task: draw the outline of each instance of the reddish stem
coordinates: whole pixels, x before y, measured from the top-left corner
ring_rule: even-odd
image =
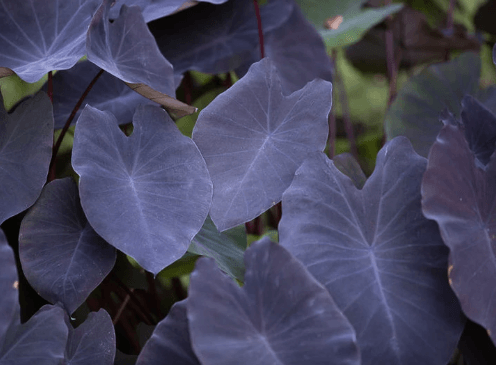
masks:
[[[48,74],[48,85],[47,94],[52,104],[53,104],[53,76],[52,71],[49,71]]]
[[[48,178],[48,182],[49,182],[55,179],[56,159],[57,154],[63,139],[71,123],[84,100],[100,76],[103,74],[104,70],[102,68],[97,74],[90,83],[80,98],[72,111],[63,128],[53,148],[52,156],[52,160],[51,160]]]
[[[184,88],[184,92],[185,102],[189,105],[193,104],[192,103],[192,80],[191,75],[189,71],[186,71],[184,75],[184,80],[183,84]]]
[[[260,12],[259,5],[257,0],[253,0],[257,21],[259,37],[260,50],[261,54],[261,58],[265,58],[264,47],[264,39],[262,25],[261,17]]]

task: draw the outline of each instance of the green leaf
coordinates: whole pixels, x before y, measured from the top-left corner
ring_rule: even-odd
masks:
[[[365,32],[380,22],[388,16],[397,12],[403,7],[403,4],[393,4],[388,6],[377,8],[361,8],[367,0],[345,0],[339,1],[317,0],[296,0],[309,20],[316,28],[323,38],[328,48],[339,47],[346,46],[355,43],[361,39]],[[342,16],[343,20],[337,29],[327,29],[324,25],[327,20],[338,16]]]

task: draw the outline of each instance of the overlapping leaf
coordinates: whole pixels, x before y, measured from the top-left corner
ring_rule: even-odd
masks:
[[[201,365],[192,348],[191,344],[186,311],[186,301],[182,301],[174,304],[166,318],[157,325],[152,335],[143,348],[137,361],[137,365],[161,365],[166,361],[171,364],[178,365]]]
[[[200,232],[196,235],[188,249],[188,252],[209,257],[214,258],[219,268],[232,277],[237,279],[243,282],[244,270],[243,256],[247,245],[247,241],[246,230],[244,225],[236,227],[224,232],[219,232],[210,218],[207,218]]]
[[[474,95],[477,91],[481,65],[479,57],[473,53],[469,52],[461,55],[456,59],[446,63],[434,64],[425,69],[419,74],[410,78],[406,85],[402,88],[386,114],[385,126],[388,139],[401,135],[409,138],[417,153],[426,157],[430,148],[442,126],[439,120],[440,113],[447,108],[458,118],[461,111],[461,100],[467,94]]]
[[[143,268],[156,274],[165,267],[181,257],[186,251],[193,237],[197,234],[206,218],[211,203],[212,185],[204,160],[193,141],[181,134],[165,111],[156,106],[142,106],[137,109],[133,119],[134,130],[132,136],[126,137],[119,129],[117,120],[111,114],[86,106],[77,123],[72,156],[73,167],[80,176],[80,193],[82,206],[91,225],[106,241],[135,259]]]
[[[464,324],[459,305],[450,288],[446,277],[448,252],[442,241],[435,223],[423,217],[420,204],[420,183],[427,161],[415,153],[406,138],[398,137],[385,145],[378,155],[375,171],[367,181],[362,190],[358,190],[350,179],[342,174],[324,154],[315,154],[307,159],[297,171],[293,182],[283,195],[283,214],[279,225],[280,243],[289,249],[329,291],[338,306],[350,321],[357,333],[363,364],[444,364],[448,362],[456,346]]]
[[[494,342],[496,342],[496,303],[495,288],[496,266],[495,244],[496,240],[496,213],[494,209],[496,202],[496,161],[494,153],[483,171],[476,163],[476,159],[459,127],[452,124],[446,124],[440,132],[429,154],[428,166],[422,182],[422,204],[424,215],[438,223],[444,241],[450,250],[449,281],[458,298],[464,312],[469,318],[485,327]]]
[[[64,321],[64,310],[58,306],[45,305],[25,323],[21,325],[17,318],[13,321],[9,327],[4,341],[3,346],[0,350],[0,365],[31,365],[35,363],[38,365],[50,365],[62,363],[68,335],[68,329]]]
[[[46,185],[39,199],[22,221],[19,237],[19,252],[24,274],[32,286],[44,298],[53,303],[61,302],[70,315],[74,312],[103,280],[111,270],[116,260],[116,254],[115,249],[98,236],[88,222],[84,214],[79,201],[78,188],[71,178],[66,178],[61,180],[55,180]]]
[[[123,0],[117,2],[110,10],[110,18],[114,19],[118,17],[121,7],[125,4],[129,6],[137,5],[141,8],[143,16],[146,22],[149,22],[153,20],[167,16],[186,7],[193,6],[196,2],[185,0]],[[204,1],[215,4],[225,3],[228,0],[198,0],[200,1]]]
[[[116,350],[115,333],[112,321],[109,315],[103,308],[96,312],[91,312],[83,323],[74,330],[66,318],[66,323],[69,330],[65,354],[65,365],[113,365]]]
[[[156,38],[160,49],[164,55],[173,65],[176,73],[182,73],[191,69],[213,74],[227,72],[245,64],[247,59],[251,59],[253,49],[259,46],[259,40],[257,20],[252,1],[242,0],[231,0],[219,5],[201,3],[191,8],[149,24],[150,29]],[[261,8],[263,31],[268,32],[284,23],[291,14],[294,4],[289,0],[271,0]]]
[[[2,188],[0,192],[0,223],[26,209],[36,201],[45,183],[52,153],[53,133],[53,119],[51,103],[45,93],[41,92],[33,97],[22,102],[10,116],[4,109],[3,100],[0,95],[0,181]]]
[[[119,79],[105,72],[100,77],[93,87],[84,101],[83,106],[87,103],[101,110],[108,111],[115,115],[121,124],[130,123],[136,107],[140,104],[145,104],[150,103],[148,99],[135,92]],[[89,61],[84,61],[77,64],[69,70],[56,73],[53,78],[53,84],[54,96],[53,105],[55,129],[63,128],[74,107],[85,90],[91,81],[101,69]],[[83,108],[80,108],[72,122],[74,125]]]
[[[314,80],[298,91],[288,96],[283,95],[280,81],[275,66],[266,58],[251,67],[247,75],[218,97],[201,112],[193,132],[193,137],[206,161],[214,186],[214,194],[210,215],[217,228],[222,231],[253,219],[279,201],[283,192],[291,183],[294,173],[309,152],[324,150],[328,132],[327,118],[331,105],[331,83],[321,80]]]
[[[122,5],[119,17],[113,23],[109,23],[109,12],[112,0],[104,0],[94,17],[88,30],[86,47],[88,59],[101,68],[127,83],[135,90],[142,95],[176,111],[181,111],[186,114],[194,113],[195,109],[173,98],[175,94],[175,84],[173,68],[169,61],[164,58],[160,52],[157,45],[144,20],[139,7],[135,6],[129,7]]]
[[[387,6],[376,8],[362,8],[368,0],[348,0],[334,1],[312,0],[296,0],[308,18],[320,33],[328,47],[340,47],[352,44],[360,40],[367,30],[380,22],[388,16],[398,11],[402,8],[402,4],[392,4]],[[341,17],[336,23],[337,17]]]
[[[0,297],[0,350],[2,347],[2,343],[4,342],[7,329],[13,318],[18,306],[18,278],[14,255],[13,251],[8,244],[5,236],[2,230],[0,230],[0,291],[2,294]]]
[[[54,70],[69,69],[85,54],[85,46],[86,32],[92,16],[98,5],[100,0],[46,0],[42,1],[30,0],[21,1],[11,0],[0,1],[0,24],[2,24],[2,31],[0,35],[0,67],[10,68],[24,80],[31,83],[38,81],[47,72]]]
[[[313,278],[303,266],[282,247],[266,238],[254,244],[246,251],[245,258],[246,269],[244,286],[241,288],[217,269],[212,259],[200,258],[192,275],[187,304],[187,311],[192,347],[203,365],[229,365],[236,364],[240,365],[249,364],[268,365],[279,364],[310,365],[335,363],[340,364],[360,364],[360,358],[353,329],[347,320],[337,308],[329,293]]]

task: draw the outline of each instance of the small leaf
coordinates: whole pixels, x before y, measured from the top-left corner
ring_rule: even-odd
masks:
[[[181,134],[166,112],[157,106],[138,106],[133,119],[134,132],[128,138],[120,131],[117,121],[113,115],[88,106],[84,109],[76,125],[72,161],[74,169],[80,176],[80,193],[83,210],[95,231],[111,244],[133,258],[145,269],[155,274],[182,256],[205,221],[211,203],[212,185],[204,160],[194,142]]]
[[[191,340],[194,351],[203,365],[253,365],[292,364],[296,365],[339,364],[360,364],[360,357],[354,332],[348,321],[338,309],[330,295],[309,273],[303,266],[282,247],[266,238],[255,243],[246,251],[245,260],[246,269],[244,286],[241,288],[217,269],[213,259],[200,258],[192,275],[187,303],[187,311]]]
[[[174,304],[166,318],[157,325],[151,337],[146,343],[141,352],[135,365],[160,365],[164,363],[164,358],[169,363],[175,365],[201,365],[192,349],[191,344],[186,311],[186,300]]]
[[[115,331],[110,316],[103,308],[96,312],[91,312],[85,321],[74,330],[66,317],[66,322],[69,332],[66,348],[65,357],[66,365],[113,365],[116,349]]]
[[[327,116],[331,106],[331,83],[321,80],[314,80],[302,89],[288,96],[283,95],[280,81],[275,66],[266,58],[252,66],[245,76],[225,92],[219,96],[200,113],[192,135],[206,161],[214,187],[213,201],[210,215],[217,228],[222,231],[253,219],[280,201],[283,192],[291,183],[294,173],[309,152],[324,150],[328,133]]]
[[[0,223],[30,207],[37,199],[46,181],[50,161],[52,153],[53,133],[53,122],[52,107],[49,99],[43,92],[39,92],[35,96],[24,101],[18,106],[12,114],[8,114],[4,109],[3,100],[0,95],[0,180],[2,187],[0,194]]]
[[[22,221],[19,237],[19,254],[25,276],[34,289],[44,298],[53,303],[61,302],[70,315],[86,300],[89,295],[103,280],[111,270],[116,260],[116,250],[95,233],[85,217],[79,201],[78,189],[71,177],[59,180],[54,180],[46,185],[39,199]]]
[[[297,171],[291,186],[284,193],[282,203],[282,218],[279,224],[280,243],[305,265],[313,276],[328,289],[336,303],[350,321],[357,333],[363,364],[447,364],[457,345],[465,320],[446,278],[448,251],[442,241],[436,223],[423,217],[420,202],[420,185],[426,163],[425,159],[416,154],[406,138],[398,137],[386,144],[378,154],[375,170],[360,191],[351,180],[342,174],[323,153],[315,153],[306,160]]]

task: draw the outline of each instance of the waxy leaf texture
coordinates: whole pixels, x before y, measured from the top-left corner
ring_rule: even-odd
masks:
[[[151,105],[138,107],[133,119],[134,132],[128,137],[119,129],[118,122],[112,114],[86,106],[76,125],[72,158],[72,165],[81,178],[79,187],[82,207],[90,223],[97,233],[109,243],[133,258],[145,269],[155,274],[178,259],[185,253],[193,238],[201,228],[210,208],[212,195],[212,184],[204,160],[194,142],[181,134],[166,112],[160,108]]]
[[[210,215],[217,228],[222,231],[253,219],[281,200],[282,194],[292,181],[295,172],[308,153],[324,150],[328,133],[327,117],[331,107],[332,84],[328,81],[315,80],[288,96],[283,95],[281,84],[277,70],[270,59],[266,58],[252,65],[247,74],[224,93],[220,95],[201,112],[193,131],[193,138],[205,159],[213,182],[214,192]]]
[[[10,114],[5,111],[2,98],[0,96],[0,179],[2,186],[0,193],[0,223],[30,207],[37,199],[46,181],[50,161],[52,153],[53,133],[53,117],[51,103],[45,93],[39,92],[34,96],[24,101]]]
[[[70,315],[86,300],[89,295],[103,280],[113,268],[116,258],[115,249],[101,238],[92,228],[88,222],[81,207],[77,186],[71,178],[59,179],[47,184],[38,200],[22,221],[19,237],[19,253],[24,274],[33,288],[45,299],[54,304],[61,302]]]
[[[350,324],[337,307],[329,294],[286,249],[265,238],[250,246],[245,255],[245,281],[243,289],[219,271],[212,259],[200,258],[197,262],[195,271],[191,275],[191,280],[187,305],[187,314],[193,349],[203,365],[253,365],[322,365],[332,363],[343,365],[360,365],[360,356],[354,332]]]
[[[470,319],[486,328],[492,340],[496,342],[496,301],[494,279],[496,275],[496,257],[495,253],[496,231],[496,162],[494,153],[483,171],[476,162],[476,158],[470,149],[462,130],[456,125],[446,124],[440,132],[429,154],[428,166],[422,182],[422,206],[424,214],[427,218],[433,219],[438,223],[444,242],[450,249],[449,281],[461,304],[463,311]]]
[[[280,243],[307,267],[311,274],[328,289],[333,298],[355,329],[362,356],[362,364],[446,364],[454,351],[464,325],[464,318],[446,277],[448,252],[442,241],[436,223],[423,217],[421,209],[420,185],[427,161],[416,153],[406,138],[398,137],[386,144],[378,154],[375,170],[360,191],[352,181],[340,172],[324,154],[315,153],[307,159],[297,171],[291,186],[285,191],[282,201],[282,218],[279,225]]]
[[[5,340],[6,331],[12,320],[18,306],[18,278],[16,265],[13,251],[10,247],[2,230],[0,230],[0,291],[2,294],[0,297],[0,349],[2,348],[2,344]]]
[[[99,4],[100,0],[25,0],[21,1],[13,0],[2,0],[0,4],[0,22],[2,29],[0,36],[0,67],[10,68],[25,81],[32,83],[37,81],[50,71],[68,69],[72,67],[85,53],[86,32],[94,12]]]

